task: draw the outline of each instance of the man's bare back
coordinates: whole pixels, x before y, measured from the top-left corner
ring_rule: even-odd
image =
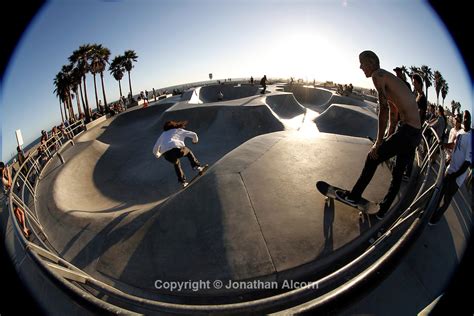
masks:
[[[389,72],[383,69],[379,69],[373,72],[372,77],[375,86],[379,94],[383,93],[388,101],[395,105],[399,113],[402,122],[418,129],[421,128],[421,124],[419,115],[418,108],[414,94],[410,91],[404,82]]]

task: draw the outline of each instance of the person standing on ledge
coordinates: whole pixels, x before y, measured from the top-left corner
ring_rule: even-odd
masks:
[[[165,159],[174,165],[175,171],[179,181],[185,188],[188,184],[180,163],[180,158],[187,157],[193,169],[201,173],[204,169],[196,158],[191,150],[187,147],[186,147],[184,142],[185,138],[191,138],[194,144],[198,143],[198,137],[196,133],[184,129],[188,122],[186,121],[175,121],[171,120],[166,122],[163,128],[164,132],[160,135],[153,148],[153,153],[156,158],[160,158],[162,154],[165,158]]]
[[[262,89],[261,94],[265,94],[266,90],[266,86],[267,78],[265,74],[261,79],[260,84],[262,86],[263,90]]]
[[[417,103],[413,94],[404,82],[391,73],[381,68],[378,56],[373,51],[364,51],[359,55],[360,67],[368,79],[370,76],[378,93],[379,100],[378,129],[377,138],[366,158],[365,165],[359,178],[351,191],[336,190],[336,197],[348,204],[356,207],[364,191],[372,179],[379,164],[396,155],[396,163],[393,169],[391,183],[388,192],[379,206],[377,218],[382,219],[388,211],[400,188],[403,173],[410,158],[410,153],[419,143],[421,139],[421,126]],[[394,133],[384,139],[385,132],[388,124],[390,129],[395,122],[393,112],[399,112],[398,127]],[[390,112],[390,124],[387,123]]]

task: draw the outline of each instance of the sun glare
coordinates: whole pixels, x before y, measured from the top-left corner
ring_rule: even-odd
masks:
[[[323,29],[316,33],[314,30],[298,30],[285,33],[274,45],[273,63],[278,65],[282,75],[310,81],[314,79],[317,81],[334,80],[343,80],[345,72],[349,62],[353,68],[352,61],[348,61],[335,42],[331,40],[331,35]]]

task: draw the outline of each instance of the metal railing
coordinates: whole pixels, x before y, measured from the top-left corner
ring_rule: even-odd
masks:
[[[360,288],[369,282],[374,283],[380,276],[380,272],[394,264],[421,233],[436,205],[445,167],[444,155],[440,146],[440,140],[433,128],[424,126],[422,142],[417,151],[416,158],[420,179],[417,183],[418,189],[414,198],[406,208],[391,209],[391,213],[399,214],[395,220],[383,220],[371,233],[369,243],[364,250],[357,254],[344,265],[309,283],[303,287],[267,297],[237,303],[198,305],[171,303],[151,300],[126,293],[98,280],[60,257],[51,245],[34,209],[29,207],[28,196],[35,198],[36,187],[42,171],[46,165],[34,159],[32,155],[21,165],[13,180],[13,188],[18,184],[21,189],[19,195],[12,189],[9,195],[10,216],[15,219],[14,204],[24,208],[28,226],[32,229],[34,236],[33,240],[26,240],[18,222],[14,221],[14,233],[21,242],[27,253],[52,281],[70,295],[71,299],[88,303],[90,307],[119,313],[124,312],[131,313],[139,311],[173,313],[177,314],[214,313],[232,314],[276,311],[292,307],[298,312],[328,307],[344,298],[360,295]],[[49,147],[60,144],[60,148],[54,147],[55,151],[48,153],[50,159],[69,143],[54,137],[54,141]],[[434,158],[438,159],[439,165],[437,169],[433,167]],[[114,304],[109,303],[106,299],[113,298]],[[304,308],[293,307],[305,303]]]

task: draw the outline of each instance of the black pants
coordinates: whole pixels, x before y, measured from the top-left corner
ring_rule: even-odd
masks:
[[[181,148],[174,148],[164,153],[163,155],[165,159],[174,165],[175,171],[178,178],[179,182],[183,183],[187,180],[181,167],[180,161],[179,159],[183,157],[187,157],[189,159],[190,163],[193,168],[200,166],[200,164],[190,149],[186,147]]]
[[[360,199],[362,194],[373,177],[379,164],[396,155],[396,163],[392,172],[392,178],[389,190],[382,202],[380,204],[380,214],[384,214],[388,211],[400,188],[403,174],[412,156],[412,154],[420,142],[421,138],[421,130],[407,125],[399,125],[397,131],[388,138],[382,142],[377,151],[378,155],[378,159],[372,159],[368,154],[365,163],[365,165],[359,178],[351,191],[349,198],[356,200]]]
[[[416,149],[415,147],[411,152],[409,157],[409,161],[408,161],[405,174],[409,177],[411,176],[412,171],[413,167],[413,163],[415,159]]]
[[[452,199],[458,190],[459,188],[456,182],[456,178],[448,175],[444,177],[441,190],[436,209],[431,218],[429,222],[437,223],[442,217],[445,212],[449,206]],[[440,206],[441,202],[444,204]]]
[[[261,94],[265,94],[266,90],[266,85],[262,85],[263,89],[261,92]]]

